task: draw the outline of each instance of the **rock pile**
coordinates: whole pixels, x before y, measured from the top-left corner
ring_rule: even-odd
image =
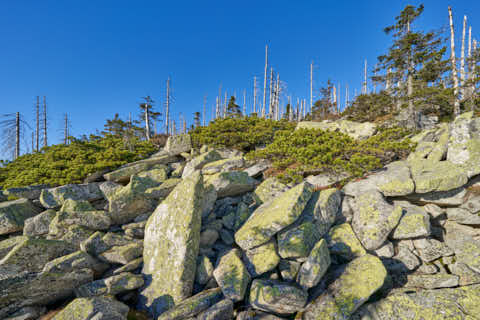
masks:
[[[0,202],[0,319],[37,319],[54,306],[63,308],[53,319],[127,319],[128,312],[141,309],[153,319],[451,319],[475,319],[480,310],[480,119],[467,112],[451,124],[441,125],[412,137],[419,145],[407,159],[395,162],[361,180],[353,181],[340,190],[316,182],[332,181],[322,176],[308,178],[298,185],[286,185],[273,178],[262,179],[262,172],[269,168],[268,162],[251,162],[235,151],[213,149],[205,146],[199,151],[192,150],[190,136],[170,137],[164,150],[147,159],[130,164],[103,175],[104,181],[50,188],[44,186],[11,189],[3,193],[20,199]]]

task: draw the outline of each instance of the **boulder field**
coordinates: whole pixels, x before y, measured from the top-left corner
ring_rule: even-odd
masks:
[[[3,190],[0,205],[0,319],[39,319],[48,312],[55,320],[120,319],[240,319],[346,319],[365,320],[418,319],[478,319],[480,310],[480,119],[466,112],[450,124],[442,124],[413,136],[418,147],[406,159],[393,162],[361,179],[353,180],[340,189],[332,187],[335,179],[324,174],[308,177],[298,184],[285,184],[274,177],[264,177],[263,172],[270,168],[268,161],[248,161],[241,152],[204,146],[199,150],[193,149],[189,135],[171,136],[164,149],[147,159],[123,166],[88,183],[55,187],[36,186]],[[375,125],[340,123],[333,124],[301,123],[298,128],[318,127],[329,130],[344,130],[353,137],[363,139],[376,131]]]

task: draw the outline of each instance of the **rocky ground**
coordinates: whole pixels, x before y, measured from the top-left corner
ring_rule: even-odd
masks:
[[[297,185],[286,185],[273,178],[264,179],[262,173],[270,167],[268,162],[248,162],[240,152],[203,147],[199,151],[192,150],[189,135],[171,137],[162,151],[148,159],[132,163],[112,172],[87,178],[88,183],[50,188],[42,186],[4,190],[0,198],[0,319],[38,319],[51,310],[61,310],[50,314],[55,319],[128,319],[143,319],[137,309],[154,319],[480,319],[480,119],[467,112],[451,124],[444,124],[415,136],[418,147],[406,160],[395,162],[363,179],[350,182],[341,190],[329,187],[336,178],[324,175],[309,177]],[[359,138],[364,134],[349,132]]]

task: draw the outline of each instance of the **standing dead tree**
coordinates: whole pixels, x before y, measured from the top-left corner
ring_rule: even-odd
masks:
[[[262,118],[265,118],[266,100],[267,81],[268,63],[268,45],[266,45],[265,50],[265,60],[264,77],[264,81],[263,100],[263,104],[261,114]]]
[[[167,135],[169,134],[170,124],[170,102],[171,104],[170,97],[171,99],[170,90],[170,78],[169,76],[166,82],[166,92],[165,111],[165,131]]]
[[[255,75],[254,77],[254,81],[253,98],[253,109],[252,107],[253,113],[256,113],[257,91],[257,80]]]
[[[455,36],[453,20],[453,16],[451,7],[449,5],[448,9],[449,15],[450,31],[451,35],[450,39],[451,49],[451,56],[452,74],[454,86],[454,115],[457,116],[460,114],[459,88],[459,83],[456,63],[455,50]]]
[[[465,39],[466,35],[467,17],[468,16],[464,15],[463,25],[462,38],[461,50],[460,71],[460,84],[461,90],[460,88],[461,94],[461,99],[465,99],[466,86],[465,83],[466,79],[465,64]]]
[[[38,95],[36,98],[36,117],[35,144],[35,149],[33,149],[33,145],[32,148],[32,152],[35,150],[37,153],[39,150],[39,145],[40,127],[40,98]]]
[[[43,145],[44,147],[48,146],[47,133],[47,109],[46,96],[44,96],[43,99],[43,116],[42,120],[43,126],[42,130],[43,134]]]
[[[0,142],[3,147],[2,151],[6,153],[11,155],[14,160],[20,156],[21,152],[21,141],[26,142],[24,133],[25,133],[27,127],[31,129],[27,122],[23,118],[19,112],[14,113],[1,115],[0,127],[2,133]],[[27,149],[28,147],[28,143],[25,143]]]

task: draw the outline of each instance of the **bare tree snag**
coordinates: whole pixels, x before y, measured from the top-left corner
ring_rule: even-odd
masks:
[[[265,50],[265,59],[264,78],[264,82],[263,99],[263,103],[262,110],[261,114],[262,118],[265,118],[266,106],[266,99],[267,81],[268,62],[268,45],[266,45]]]
[[[451,58],[450,56],[452,67],[452,74],[454,85],[454,115],[457,116],[460,114],[460,110],[459,91],[459,85],[457,69],[456,63],[455,52],[455,38],[453,20],[452,10],[450,6],[448,8],[449,15],[449,19],[451,36],[450,38],[451,42]]]
[[[466,33],[467,17],[468,16],[464,15],[463,25],[462,38],[461,51],[460,72],[460,77],[461,97],[463,99],[465,99],[465,82],[466,78],[465,67],[465,41]]]

